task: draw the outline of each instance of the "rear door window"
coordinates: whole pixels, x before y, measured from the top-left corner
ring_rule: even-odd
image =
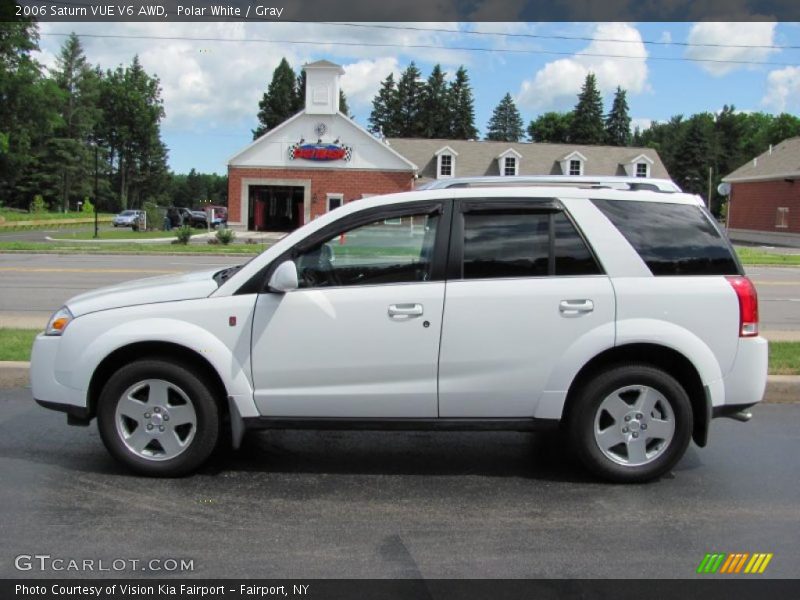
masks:
[[[602,272],[593,255],[569,218],[561,211],[518,208],[493,209],[489,207],[463,213],[463,249],[462,278],[469,279],[534,277],[558,275],[594,275]]]
[[[623,200],[595,200],[593,202],[622,234],[640,256],[655,276],[706,275],[727,275],[740,274],[740,269],[731,246],[701,207],[694,205]]]

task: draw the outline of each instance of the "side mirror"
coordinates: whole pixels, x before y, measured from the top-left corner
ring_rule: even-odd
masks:
[[[268,290],[284,293],[298,288],[299,286],[297,269],[295,264],[292,260],[287,260],[279,265],[273,273],[268,283]]]

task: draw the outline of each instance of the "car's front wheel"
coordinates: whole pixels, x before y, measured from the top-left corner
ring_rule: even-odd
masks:
[[[632,364],[619,366],[597,375],[586,382],[577,393],[570,411],[568,430],[572,446],[582,463],[595,474],[605,479],[618,482],[643,482],[659,477],[672,468],[684,454],[690,440],[693,422],[691,405],[686,391],[672,376],[653,366]]]
[[[104,387],[99,398],[97,414],[101,438],[111,454],[130,468],[144,475],[170,477],[185,475],[199,467],[213,452],[219,437],[220,421],[219,408],[213,396],[210,385],[189,366],[161,359],[142,359],[126,365],[113,374]]]

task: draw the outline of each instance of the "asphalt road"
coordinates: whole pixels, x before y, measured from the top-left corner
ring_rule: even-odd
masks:
[[[0,326],[13,326],[13,322],[24,322],[28,325],[43,327],[51,313],[62,305],[71,297],[86,291],[130,280],[191,271],[215,269],[242,263],[251,257],[227,257],[196,255],[183,256],[115,255],[0,254]]]
[[[151,480],[128,475],[106,454],[95,428],[68,428],[64,416],[35,406],[27,389],[0,390],[0,577],[48,577],[59,573],[16,572],[13,559],[21,553],[94,560],[170,558],[194,560],[193,577],[354,577],[429,578],[540,577],[611,578],[691,578],[706,552],[772,552],[774,557],[763,577],[796,577],[800,570],[800,504],[797,499],[800,476],[800,405],[762,405],[748,424],[722,419],[713,423],[709,448],[691,447],[674,472],[654,484],[612,485],[592,481],[566,458],[555,434],[475,433],[262,432],[249,435],[241,452],[222,452],[199,475],[175,480]],[[140,576],[148,573],[126,571],[95,576]]]
[[[0,327],[22,319],[42,327],[50,314],[72,296],[85,291],[127,280],[178,272],[217,268],[239,263],[248,259],[243,257],[181,256],[118,255],[114,256],[85,255],[0,254]],[[798,332],[794,337],[800,336],[800,268],[776,268],[753,267],[746,269],[755,282],[759,293],[762,331],[777,331]]]

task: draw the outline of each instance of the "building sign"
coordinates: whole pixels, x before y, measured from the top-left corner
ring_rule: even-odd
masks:
[[[350,161],[352,154],[352,149],[348,146],[331,143],[316,143],[300,144],[298,143],[291,146],[289,150],[289,156],[290,160],[301,159],[316,161],[332,161],[339,160]]]

